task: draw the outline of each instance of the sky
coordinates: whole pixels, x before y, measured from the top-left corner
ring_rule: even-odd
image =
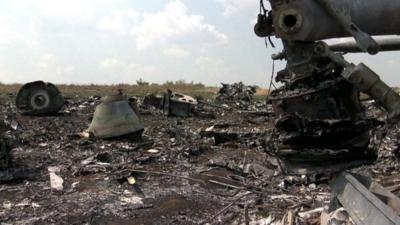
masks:
[[[264,40],[254,35],[253,28],[258,12],[258,0],[81,0],[0,0],[0,83],[22,83],[38,80],[43,80],[59,84],[113,84],[126,83],[133,84],[140,79],[154,83],[181,80],[197,82],[215,86],[221,82],[230,83],[242,81],[248,84],[266,87],[269,82],[272,67],[271,54],[279,52],[281,48],[266,48]],[[400,86],[399,64],[400,60],[400,53],[381,53],[375,57],[362,54],[348,55],[348,59],[353,62],[364,62],[381,75],[385,81],[394,86]],[[284,68],[284,62],[277,62],[277,68]]]

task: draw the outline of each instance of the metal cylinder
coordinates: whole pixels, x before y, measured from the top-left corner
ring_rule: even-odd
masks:
[[[344,71],[343,76],[358,89],[372,97],[376,101],[392,115],[390,116],[396,116],[400,114],[400,95],[396,93],[396,92],[380,79],[378,75],[364,64],[362,62],[361,64],[348,68]]]
[[[125,96],[119,95],[115,95],[113,96],[108,96],[104,98],[101,104],[97,106],[90,126],[88,130],[96,137],[105,139],[112,138],[116,138],[132,134],[137,134],[136,137],[140,137],[144,129],[144,126],[142,122],[135,113],[132,107],[129,103]]]
[[[358,53],[364,52],[354,40],[350,40],[350,41],[329,45],[329,49],[332,51],[337,52]],[[377,39],[376,41],[380,47],[380,51],[399,51],[400,49],[400,38],[389,38],[385,39]]]
[[[288,40],[297,41],[312,41],[340,37],[346,37],[350,36],[332,16],[315,0],[298,0],[294,1],[270,0],[272,6],[275,31],[277,36]],[[342,13],[362,30],[371,35],[388,35],[400,33],[400,0],[329,0],[335,11]]]

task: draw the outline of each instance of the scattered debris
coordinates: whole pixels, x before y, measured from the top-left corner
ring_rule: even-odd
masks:
[[[332,188],[338,200],[350,215],[356,225],[370,224],[393,225],[400,224],[400,199],[396,196],[368,178],[358,175],[351,175],[350,173],[342,172],[332,184]]]
[[[204,101],[199,101],[191,96],[169,90],[162,96],[154,94],[149,94],[144,97],[141,105],[148,109],[152,108],[162,110],[164,115],[171,117],[184,117],[195,116],[201,118],[207,118],[211,119],[215,118],[214,113],[204,109],[206,106],[214,108],[223,108],[223,107]]]
[[[60,168],[58,167],[49,167],[48,170],[50,178],[50,185],[52,190],[61,191],[65,188],[63,186],[64,180],[59,176],[60,172]]]
[[[18,130],[6,129],[6,135],[17,135],[20,140],[13,150],[13,166],[0,172],[0,187],[0,220],[11,224],[15,221],[29,221],[39,215],[44,215],[37,220],[43,223],[62,223],[67,220],[70,224],[89,223],[129,223],[135,217],[135,223],[144,224],[158,223],[163,224],[196,224],[211,218],[246,192],[253,193],[242,198],[234,203],[210,222],[220,224],[243,224],[247,220],[249,224],[260,224],[279,225],[291,218],[293,225],[318,224],[321,215],[320,208],[329,205],[332,195],[328,185],[331,176],[311,173],[303,176],[287,175],[280,170],[280,163],[274,155],[264,150],[264,139],[273,133],[274,122],[277,118],[273,114],[268,117],[263,113],[243,116],[246,111],[228,110],[212,107],[206,109],[216,115],[216,119],[200,117],[165,117],[159,109],[148,109],[150,113],[141,115],[141,119],[146,126],[142,139],[135,143],[125,139],[109,139],[87,138],[90,133],[76,135],[82,131],[82,127],[88,125],[97,105],[102,104],[99,97],[89,97],[70,101],[65,110],[71,112],[71,116],[55,117],[37,117],[11,116],[16,111],[12,104],[1,104],[0,111],[7,116],[7,125],[14,121],[18,122]],[[395,176],[400,167],[396,154],[399,144],[398,127],[393,126],[377,129],[371,141],[379,151],[378,161],[361,169],[370,173],[389,189],[399,194],[400,179]],[[49,177],[47,168],[56,165],[62,173],[54,173],[63,180],[62,191],[49,192]],[[35,196],[29,200],[41,206],[32,210],[31,206],[22,207],[19,211],[2,208],[3,201],[10,201],[14,205],[22,202],[28,196]],[[364,106],[370,115],[382,115],[374,103],[364,102]],[[265,110],[265,103],[256,102],[249,105],[253,112]],[[225,141],[225,135],[233,135],[236,137]],[[319,210],[304,217],[304,213],[316,210]],[[51,217],[54,213],[60,214],[57,218]],[[68,211],[68,216],[65,208],[74,208]],[[380,137],[378,133],[388,133]],[[6,102],[10,102],[14,99],[10,98]],[[198,210],[188,210],[194,207]]]
[[[61,93],[55,85],[51,83],[46,83],[42,81],[37,81],[25,84],[19,91],[16,100],[16,106],[23,114],[28,115],[37,115],[35,116],[54,114],[58,113],[65,104],[64,98]]]
[[[11,167],[12,158],[11,149],[12,149],[10,141],[5,135],[6,127],[3,123],[4,122],[0,121],[0,170],[5,169]]]
[[[321,215],[321,225],[342,225],[353,224],[349,215],[347,211],[343,208],[340,208],[330,213],[329,214],[324,211]]]
[[[256,87],[254,86],[247,86],[245,85],[241,82],[237,83],[231,84],[220,83],[222,84],[222,88],[220,89],[216,98],[218,101],[231,103],[234,102],[243,102],[248,103],[253,101],[253,98],[256,92]]]
[[[194,108],[197,104],[197,100],[190,96],[168,90],[164,95],[163,104],[163,108],[164,114],[168,116],[187,117],[191,115],[194,109]]]
[[[160,95],[152,94],[148,94],[143,98],[142,105],[148,107],[153,107],[157,109],[163,109],[163,105],[164,97]]]

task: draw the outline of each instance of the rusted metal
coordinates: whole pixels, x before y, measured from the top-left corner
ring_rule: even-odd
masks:
[[[46,83],[42,81],[37,81],[28,83],[23,86],[22,87],[17,94],[16,103],[17,108],[24,114],[29,115],[43,115],[54,114],[58,112],[63,107],[65,102],[63,97],[61,93],[55,85],[50,83]]]

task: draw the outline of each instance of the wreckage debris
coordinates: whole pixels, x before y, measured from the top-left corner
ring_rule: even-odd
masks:
[[[126,137],[130,136],[135,139],[140,139],[144,129],[144,126],[138,116],[135,112],[136,108],[135,105],[130,102],[127,97],[120,92],[120,93],[102,98],[101,104],[97,106],[91,123],[88,131],[94,135],[95,137],[107,139],[109,138]]]
[[[311,5],[298,4],[291,1],[285,2],[277,0],[269,0],[272,11],[266,10],[263,0],[259,3],[263,10],[258,16],[255,33],[261,37],[269,37],[278,35],[283,44],[283,51],[273,55],[272,60],[286,60],[286,67],[271,77],[271,85],[276,89],[271,92],[269,98],[277,115],[278,119],[275,125],[277,134],[269,140],[271,143],[266,151],[272,151],[283,159],[284,164],[302,163],[308,166],[319,163],[324,167],[326,162],[343,164],[346,160],[350,165],[357,160],[366,160],[373,159],[374,149],[369,149],[372,129],[378,125],[367,114],[361,103],[360,96],[362,92],[368,95],[387,112],[390,118],[396,118],[400,113],[400,95],[382,81],[378,75],[363,63],[356,65],[345,60],[343,53],[356,48],[361,52],[375,54],[383,50],[400,50],[398,44],[400,40],[395,40],[376,42],[371,35],[392,35],[398,33],[398,29],[391,28],[384,26],[375,26],[370,23],[364,23],[368,19],[354,16],[353,20],[346,20],[338,8],[345,8],[349,11],[362,13],[363,10],[373,12],[370,16],[378,18],[382,15],[397,16],[388,9],[400,7],[389,0],[387,4],[392,6],[378,9],[374,6],[374,2],[363,2],[364,8],[360,4],[348,5],[343,2],[324,0],[316,2],[300,1]],[[330,47],[324,40],[340,37],[354,37],[355,43],[334,45]],[[275,82],[282,83],[281,87],[277,88],[272,82],[275,75]],[[321,23],[325,18],[331,18],[330,22]],[[360,31],[358,25],[369,31]],[[312,31],[317,29],[324,31],[316,33]],[[348,32],[338,33],[342,28]],[[303,21],[314,21],[308,24]],[[361,32],[364,38],[359,38]],[[344,168],[340,166],[339,171]]]
[[[243,102],[248,103],[253,101],[253,98],[256,92],[256,87],[254,86],[247,86],[245,85],[241,82],[237,83],[231,84],[220,83],[222,84],[222,86],[218,92],[218,94],[216,98],[218,101],[231,103],[232,102]]]
[[[11,167],[12,157],[11,151],[12,149],[10,139],[5,136],[6,126],[0,120],[0,170],[5,169]]]
[[[194,107],[198,104],[196,99],[190,96],[168,90],[164,95],[163,104],[163,110],[165,115],[167,116],[186,117],[190,116],[193,112],[194,111]]]
[[[49,167],[48,169],[50,180],[50,185],[52,190],[58,191],[62,191],[64,189],[63,182],[64,184],[64,180],[60,177],[60,168],[58,167]]]
[[[198,106],[198,101],[194,98],[188,95],[168,90],[163,96],[154,94],[149,94],[145,96],[142,102],[142,105],[148,108],[153,107],[157,109],[162,110],[164,115],[174,117],[188,117],[192,115],[196,115],[199,114],[200,116],[204,115],[194,109]]]
[[[157,109],[163,109],[163,101],[164,97],[161,95],[151,94],[147,94],[143,99],[142,104],[143,106],[148,107],[155,107]]]
[[[349,173],[343,172],[336,179],[332,184],[332,189],[335,194],[337,199],[340,203],[349,214],[356,225],[372,224],[387,225],[396,225],[400,224],[400,199],[377,183],[372,181],[370,178],[359,175],[353,175]]]
[[[29,115],[33,115],[37,116],[44,115],[55,114],[60,111],[63,106],[65,102],[64,98],[61,93],[55,85],[51,83],[46,83],[42,81],[37,81],[29,83],[22,86],[17,95],[16,102],[16,107],[20,110],[22,114]]]

